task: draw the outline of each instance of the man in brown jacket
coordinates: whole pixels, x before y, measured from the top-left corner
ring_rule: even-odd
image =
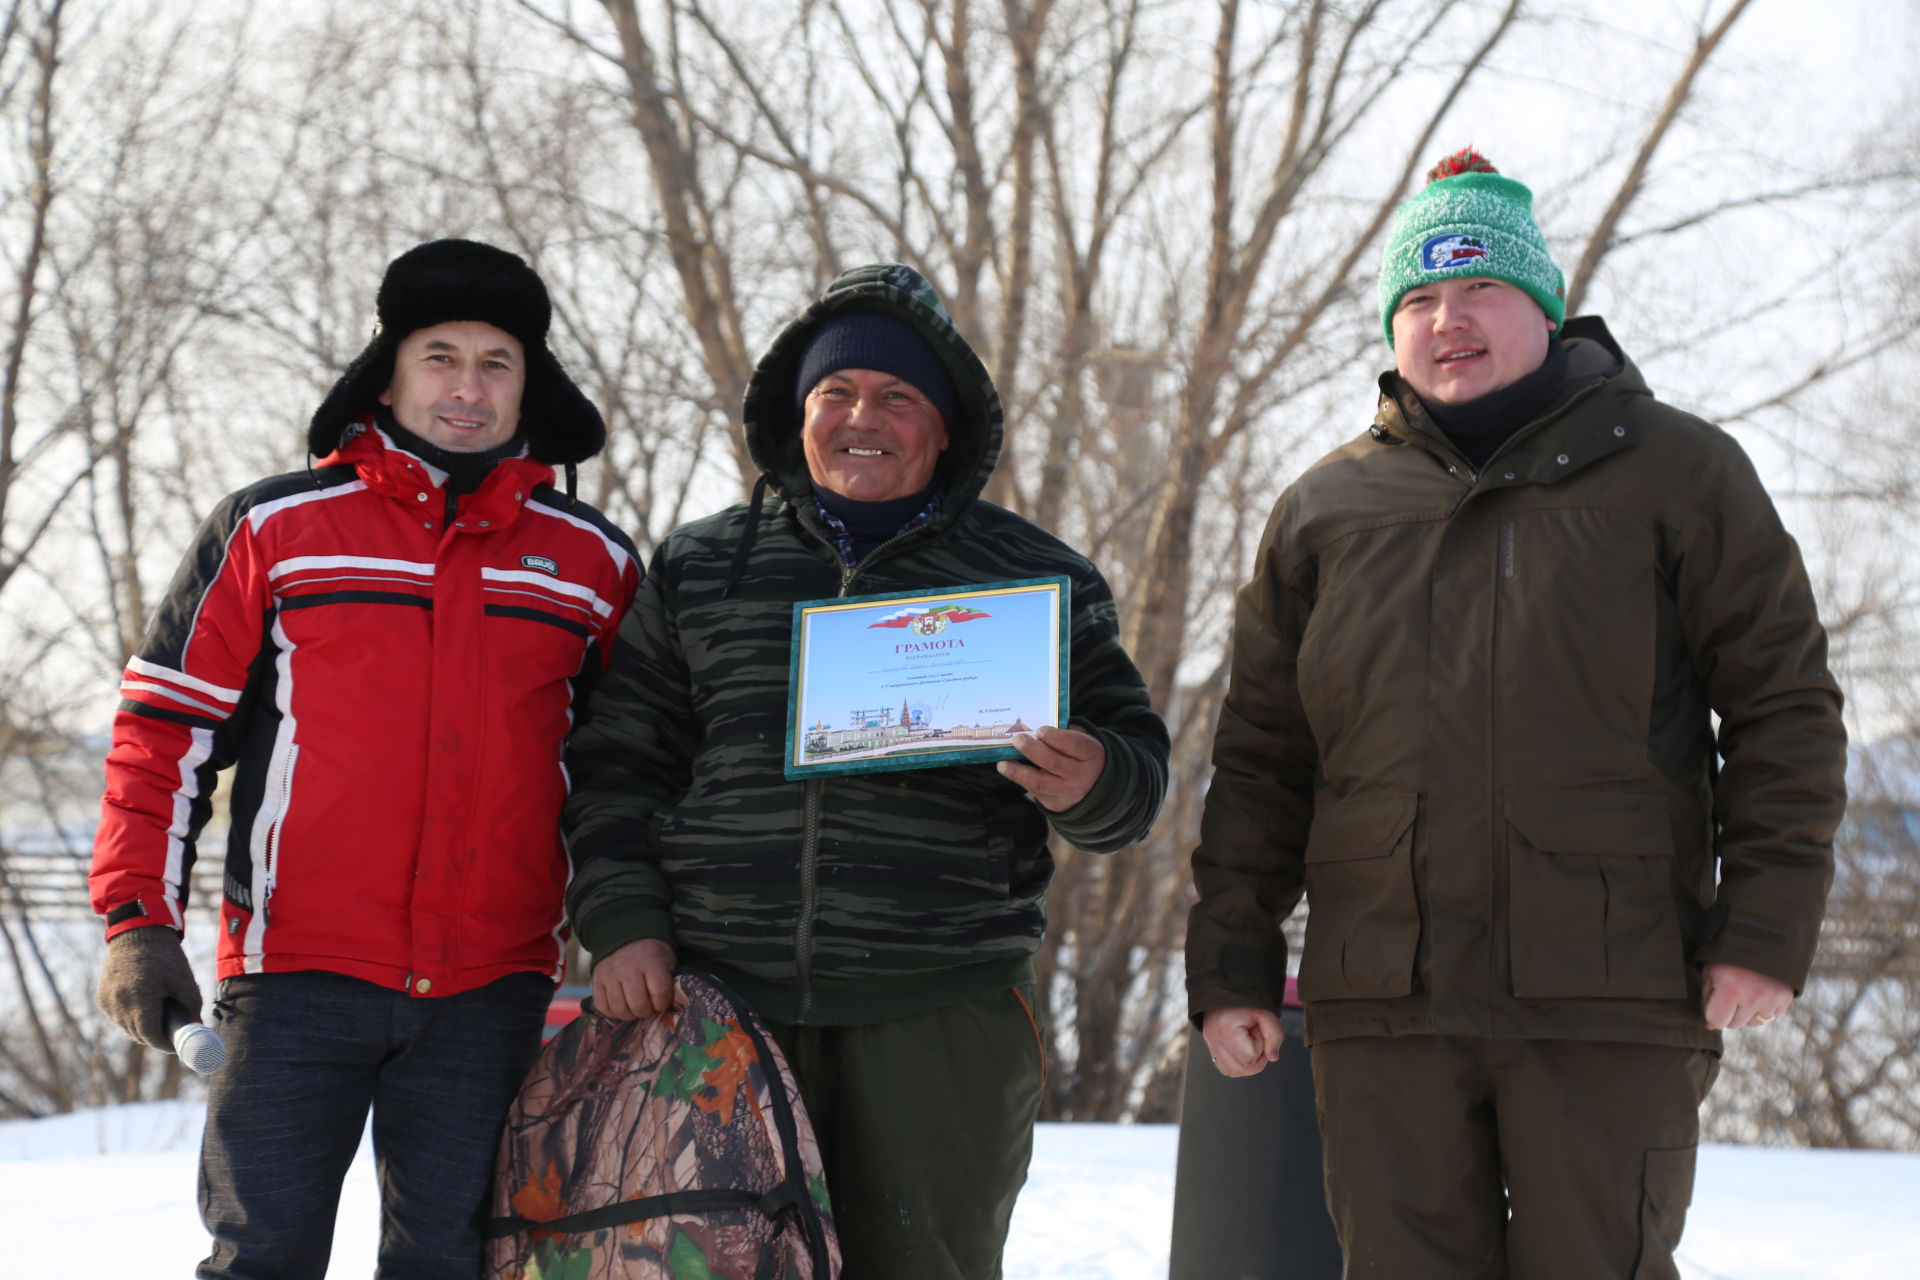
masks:
[[[1445,161],[1397,215],[1381,273],[1382,321],[1395,354],[1372,430],[1317,462],[1280,497],[1237,605],[1231,687],[1218,724],[1187,948],[1191,1008],[1222,1074],[1250,1076],[1278,1054],[1286,949],[1277,925],[1305,894],[1311,907],[1299,973],[1325,1145],[1328,1197],[1351,1276],[1540,1280],[1667,1279],[1691,1194],[1698,1108],[1715,1076],[1722,1031],[1766,1025],[1784,1011],[1808,975],[1831,872],[1831,839],[1844,805],[1841,706],[1801,556],[1741,448],[1718,428],[1656,401],[1598,318],[1564,319],[1561,284],[1522,187],[1466,151]]]

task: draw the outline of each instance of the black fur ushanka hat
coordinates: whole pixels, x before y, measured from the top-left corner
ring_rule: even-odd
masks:
[[[480,321],[507,332],[522,342],[528,366],[520,426],[532,457],[555,467],[580,463],[600,452],[607,434],[599,411],[562,368],[545,343],[552,315],[548,292],[537,273],[518,255],[481,243],[457,238],[429,241],[402,254],[388,266],[376,299],[377,326],[371,341],[341,376],[310,420],[308,450],[318,458],[336,449],[347,426],[373,408],[390,383],[399,342],[416,330],[451,321]]]

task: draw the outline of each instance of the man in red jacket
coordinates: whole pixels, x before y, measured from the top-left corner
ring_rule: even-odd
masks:
[[[90,884],[110,942],[97,993],[103,1011],[138,1042],[164,1048],[168,1004],[195,1015],[202,999],[181,945],[183,895],[218,770],[234,765],[213,1014],[231,1057],[211,1082],[198,1197],[214,1245],[200,1278],[324,1276],[340,1186],[370,1112],[383,1201],[380,1274],[472,1279],[500,1119],[534,1055],[561,956],[563,739],[604,660],[640,577],[631,541],[572,493],[572,469],[604,445],[603,420],[546,347],[551,307],[541,278],[516,255],[466,240],[421,244],[389,265],[377,299],[378,329],[311,420],[309,470],[262,480],[225,498],[203,524],[123,681]],[[554,465],[568,469],[567,492],[553,489]]]

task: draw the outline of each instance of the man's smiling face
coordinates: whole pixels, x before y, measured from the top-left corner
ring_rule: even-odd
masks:
[[[1461,404],[1507,386],[1537,369],[1545,359],[1553,324],[1529,295],[1515,285],[1489,277],[1459,277],[1418,285],[1403,295],[1392,317],[1397,372],[1423,400],[1445,404]]]
[[[508,442],[518,428],[526,377],[524,353],[520,340],[489,324],[476,321],[452,321],[413,331],[399,343],[391,383],[378,399],[392,409],[396,421],[413,434],[445,449],[464,452],[491,449]]]
[[[806,395],[802,431],[803,449],[813,483],[850,500],[874,502],[910,496],[927,487],[941,451],[948,447],[948,431],[940,413],[920,390],[894,375],[867,369],[844,369],[821,378]]]

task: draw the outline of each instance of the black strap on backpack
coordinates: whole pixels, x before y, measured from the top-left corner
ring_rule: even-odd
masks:
[[[781,1141],[786,1172],[785,1178],[766,1198],[771,1200],[778,1196],[782,1202],[779,1208],[790,1207],[794,1210],[815,1277],[825,1277],[830,1273],[825,1229],[818,1207],[805,1183],[805,1170],[799,1147],[798,1129],[783,1078],[770,1071],[774,1058],[758,1020],[744,1000],[726,984],[709,973],[700,972],[699,976],[713,984],[737,1010],[746,1012],[740,1021],[773,1079],[769,1100]]]
[[[757,1208],[771,1220],[786,1204],[785,1185],[768,1195],[737,1189],[712,1189],[680,1191],[626,1201],[547,1221],[534,1221],[518,1215],[491,1219],[482,1230],[483,1239],[499,1238],[538,1228],[554,1233],[573,1233],[593,1231],[675,1213],[694,1213],[743,1208]]]

